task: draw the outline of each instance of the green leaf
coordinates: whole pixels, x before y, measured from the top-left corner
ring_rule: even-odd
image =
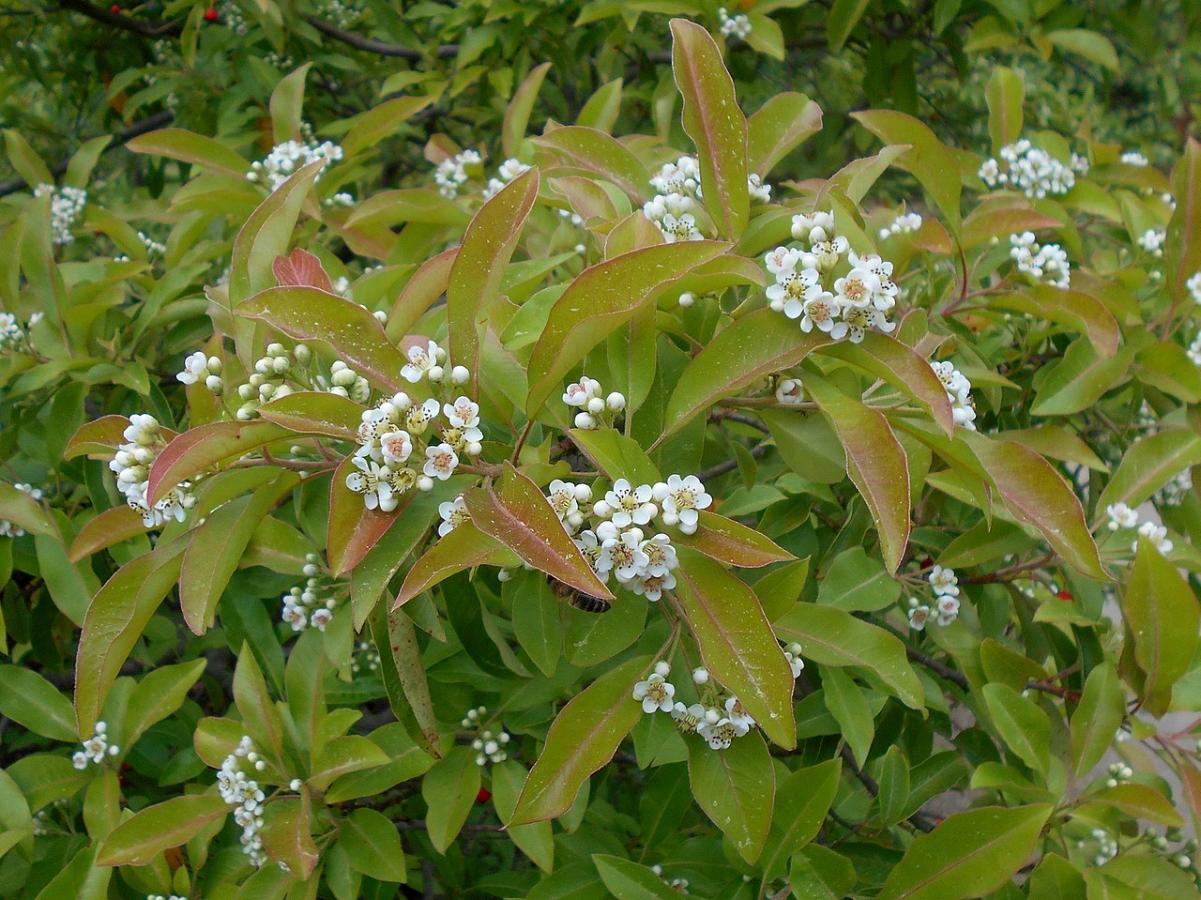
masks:
[[[1198,625],[1201,620],[1196,597],[1188,583],[1148,540],[1140,538],[1136,556],[1125,591],[1121,597],[1121,606],[1134,646],[1134,658],[1145,677],[1140,692],[1148,709],[1155,716],[1163,715],[1170,706],[1173,686],[1189,669],[1198,645]]]
[[[271,422],[220,421],[192,428],[173,438],[154,460],[148,476],[147,499],[150,504],[158,503],[175,486],[201,472],[238,458],[269,443],[286,437],[291,433]]]
[[[787,860],[800,851],[816,837],[836,795],[841,773],[841,760],[837,758],[795,770],[777,787],[769,838],[760,865],[765,883],[772,881],[783,871]]]
[[[1184,469],[1201,464],[1201,437],[1190,428],[1170,427],[1155,432],[1133,443],[1127,450],[1121,462],[1099,497],[1096,505],[1098,522],[1102,517],[1107,506],[1121,502],[1136,508],[1148,499],[1172,478]]]
[[[400,125],[428,106],[436,98],[432,96],[417,96],[415,97],[399,97],[384,102],[361,114],[355,118],[355,123],[340,142],[345,153],[349,156],[373,147],[396,131]]]
[[[1188,137],[1183,153],[1172,173],[1172,195],[1176,200],[1176,206],[1168,224],[1165,251],[1166,284],[1175,304],[1190,304],[1187,282],[1197,270],[1201,270],[1201,145],[1194,138]]]
[[[717,681],[736,696],[772,741],[785,748],[795,747],[795,725],[792,706],[793,680],[788,664],[752,589],[717,563],[691,549],[680,547],[678,551],[680,566],[677,570],[677,596],[680,607],[698,644],[705,665]]]
[[[120,568],[100,589],[89,604],[83,623],[76,659],[75,710],[79,734],[91,735],[113,683],[149,621],[178,579],[185,542],[162,543],[152,552],[138,557]]]
[[[1098,793],[1089,795],[1084,815],[1092,811],[1095,805],[1109,806],[1134,819],[1143,819],[1175,828],[1183,827],[1183,819],[1170,800],[1160,791],[1149,785],[1138,783],[1122,783],[1112,787],[1108,787]]]
[[[868,670],[878,678],[881,685],[912,709],[923,709],[924,695],[920,681],[909,663],[903,643],[886,631],[843,610],[811,603],[799,603],[776,623],[776,630],[784,639],[801,643],[803,656],[823,666],[854,666]]]
[[[284,745],[284,726],[282,717],[271,696],[268,687],[249,644],[244,641],[236,664],[232,685],[233,698],[247,733],[262,750],[270,752],[275,760],[282,760]]]
[[[630,251],[587,268],[576,277],[551,308],[546,327],[533,350],[528,369],[533,376],[526,403],[527,414],[534,415],[554,390],[559,389],[561,380],[588,352],[676,281],[697,267],[718,257],[729,249],[729,244],[710,241],[689,241],[676,244],[663,244]]]
[[[426,828],[430,841],[439,853],[445,853],[463,826],[476,799],[481,784],[480,767],[475,763],[474,750],[461,746],[453,749],[427,772],[422,780],[421,793],[427,805]]]
[[[606,131],[611,131],[620,113],[623,89],[623,82],[621,78],[616,78],[604,84],[593,93],[581,108],[576,120],[577,125]]]
[[[1083,776],[1097,765],[1113,743],[1114,736],[1124,717],[1125,711],[1122,691],[1117,672],[1112,662],[1104,661],[1094,666],[1086,680],[1080,701],[1072,715],[1070,726],[1072,760],[1077,776]]]
[[[819,584],[818,603],[851,612],[880,610],[892,606],[901,596],[901,584],[888,573],[877,559],[868,556],[862,547],[851,547],[838,555],[829,566]]]
[[[783,561],[795,559],[792,555],[759,532],[736,521],[714,513],[701,510],[697,529],[693,534],[687,535],[681,533],[673,538],[675,545],[689,547],[715,560],[737,567],[756,568]]]
[[[1070,344],[1062,357],[1038,372],[1035,379],[1036,393],[1030,412],[1036,416],[1069,415],[1091,407],[1108,391],[1124,380],[1134,355],[1130,348],[1121,348],[1113,356],[1106,356],[1098,352],[1087,338],[1082,338]]]
[[[498,484],[470,489],[463,496],[473,524],[481,531],[509,548],[528,565],[553,577],[574,589],[593,597],[610,600],[614,595],[599,579],[582,553],[568,534],[543,493],[530,479],[516,470],[510,463],[506,463],[503,475]]]
[[[541,753],[519,795],[510,825],[522,825],[562,816],[572,805],[580,788],[589,777],[610,761],[621,742],[643,715],[641,706],[632,697],[634,685],[651,664],[647,657],[637,657],[615,666],[574,697],[562,708],[551,726]]]
[[[557,160],[567,171],[552,174],[569,174],[583,172],[611,182],[640,204],[647,199],[650,176],[645,166],[631,150],[611,136],[595,128],[568,126],[554,129],[531,140],[542,152],[539,159],[543,169],[550,168],[540,157],[545,155],[547,164]]]
[[[384,225],[389,226],[408,223],[463,226],[471,219],[455,202],[443,197],[431,188],[407,188],[380,192],[357,204],[345,223],[347,228]],[[395,341],[404,334],[393,334],[389,329],[389,336]]]
[[[931,832],[917,837],[888,877],[880,894],[881,900],[900,900],[904,898],[928,898],[932,900],[956,900],[984,895],[1001,888],[1028,859],[1036,846],[1039,835],[1051,812],[1050,805],[1043,804],[1013,808],[984,807],[952,815]]]
[[[386,336],[383,325],[367,310],[354,302],[312,287],[289,286],[269,288],[255,295],[238,306],[236,312],[240,316],[264,321],[284,334],[298,341],[322,343],[330,347],[338,358],[360,374],[392,391],[402,390],[400,371],[408,361]]]
[[[323,391],[297,391],[260,406],[258,412],[261,417],[293,432],[310,435],[323,435],[349,441],[357,441],[363,407],[346,397]]]
[[[219,507],[191,532],[191,537],[183,557],[179,584],[181,609],[185,621],[194,634],[201,635],[214,624],[218,604],[253,535],[269,512],[300,483],[299,475],[285,471],[272,481],[259,487],[252,495],[235,499]]]
[[[675,891],[658,875],[648,867],[617,856],[595,853],[591,858],[601,879],[610,896],[619,900],[677,900],[679,894]]]
[[[513,554],[502,545],[469,522],[459,526],[437,541],[420,557],[416,560],[406,576],[393,605],[395,609],[444,580],[457,573],[481,565],[504,565],[513,559]]]
[[[165,850],[183,845],[210,824],[225,817],[232,808],[219,797],[211,795],[188,795],[174,798],[145,808],[117,826],[100,845],[96,864],[103,866],[139,866],[148,864]]]
[[[380,606],[371,622],[373,638],[381,657],[380,668],[390,706],[398,719],[431,756],[441,756],[439,735],[426,673],[413,622],[402,610],[385,611]]]
[[[279,144],[292,140],[301,140],[301,122],[306,76],[312,64],[308,62],[301,65],[278,82],[272,92],[269,102],[269,109],[272,125],[274,144]]]
[[[1064,29],[1047,32],[1044,36],[1047,41],[1064,51],[1081,56],[1116,73],[1121,69],[1115,48],[1108,38],[1099,32],[1085,29]]]
[[[57,536],[57,530],[41,505],[28,494],[17,489],[7,482],[0,482],[0,519],[14,524],[30,534],[37,535]]]
[[[520,175],[484,203],[467,228],[458,254],[451,268],[447,292],[447,313],[450,335],[450,359],[453,364],[466,366],[470,370],[473,386],[479,383],[479,328],[488,321],[499,298],[502,280],[520,236],[522,228],[535,203],[540,185],[540,175],[535,167]]]
[[[1050,761],[1050,721],[1046,713],[1032,700],[1022,696],[1013,688],[1001,683],[990,683],[983,686],[982,693],[992,723],[1006,744],[1020,759],[1037,772],[1046,775]]]
[[[775,797],[775,772],[767,746],[756,729],[737,739],[727,749],[715,751],[697,736],[687,741],[689,778],[697,805],[723,833],[746,862],[753,865],[763,852],[771,827]]]
[[[841,50],[851,33],[862,17],[868,5],[868,0],[834,0],[826,20],[827,45],[832,53],[836,53]]]
[[[850,397],[817,376],[811,375],[805,379],[805,386],[836,432],[846,452],[847,473],[867,503],[880,537],[882,555],[889,572],[895,572],[903,559],[910,531],[910,486],[908,462],[904,451],[883,414]]]
[[[1186,403],[1201,403],[1201,372],[1181,345],[1169,341],[1150,345],[1139,352],[1136,358],[1136,373],[1140,381],[1158,389]]]
[[[148,728],[176,712],[184,704],[188,693],[205,670],[207,659],[201,658],[193,661],[159,667],[147,673],[140,681],[130,696],[120,734],[122,745],[125,749],[129,749]]]
[[[147,529],[140,513],[128,506],[117,506],[104,511],[86,522],[75,536],[68,551],[68,558],[72,563],[76,563],[103,549],[147,533]]]
[[[300,799],[276,799],[264,807],[264,824],[261,833],[264,849],[271,859],[287,864],[292,876],[305,880],[311,876],[319,860],[320,854],[312,836],[312,820],[311,803],[307,789],[302,788]]]
[[[153,131],[130,140],[124,146],[132,152],[158,155],[197,165],[210,171],[244,181],[252,166],[237,153],[216,140],[184,129],[170,128]]]
[[[1050,286],[1040,286],[1017,292],[1005,292],[988,295],[987,303],[990,307],[1012,310],[1062,324],[1087,336],[1095,349],[1105,357],[1113,356],[1119,349],[1120,335],[1117,321],[1107,307],[1099,300],[1084,292]]]
[[[6,152],[10,165],[32,190],[42,184],[54,185],[55,179],[46,164],[18,131],[14,129],[5,129],[4,134]]]
[[[849,674],[838,668],[832,667],[822,671],[823,700],[830,713],[839,724],[841,736],[849,748],[858,766],[863,767],[866,763],[875,732],[873,713],[862,688],[855,683]]]
[[[885,754],[880,765],[877,800],[879,805],[879,815],[885,825],[895,824],[901,820],[910,795],[910,772],[909,763],[903,751],[899,746],[893,745]]]
[[[612,480],[624,477],[638,483],[653,483],[659,480],[659,471],[637,442],[623,435],[615,429],[603,429],[587,430],[573,429],[568,432],[572,440],[597,468]]]
[[[493,804],[502,823],[506,825],[506,832],[517,847],[521,849],[544,873],[553,870],[554,856],[554,839],[550,822],[540,822],[509,827],[521,788],[527,776],[525,768],[518,761],[510,759],[491,767],[491,786],[493,794]]]
[[[1022,135],[1023,117],[1024,87],[1020,76],[1010,68],[999,66],[993,69],[986,86],[985,95],[989,113],[989,131],[994,155],[998,154],[1002,146],[1016,142]]]
[[[681,120],[684,129],[697,148],[701,174],[701,185],[707,209],[719,228],[719,233],[730,240],[737,240],[745,229],[749,215],[748,173],[747,160],[748,124],[738,105],[734,83],[725,67],[720,50],[706,28],[685,19],[673,19],[670,23],[672,38],[672,64],[675,80],[683,101]]]
[[[407,877],[404,852],[396,826],[383,814],[368,808],[359,808],[350,812],[342,822],[338,842],[345,852],[350,863],[356,870],[369,877],[385,882],[404,883]]]
[[[657,446],[690,422],[692,418],[718,401],[772,374],[797,365],[812,351],[828,343],[828,338],[816,332],[804,333],[791,321],[771,309],[762,309],[743,316],[718,334],[692,359],[679,378],[664,413],[664,430],[651,449]]]
[[[549,63],[543,63],[532,69],[515,92],[505,111],[502,126],[502,149],[506,157],[514,157],[518,156],[536,98],[547,72],[552,65]]]
[[[908,144],[911,149],[896,160],[898,166],[914,175],[933,199],[946,219],[953,233],[959,230],[961,185],[958,162],[954,153],[940,141],[924,123],[904,113],[887,110],[869,110],[850,115],[887,145]]]
[[[1009,512],[1020,522],[1036,528],[1047,542],[1069,565],[1091,578],[1110,580],[1101,563],[1098,550],[1085,521],[1080,501],[1055,468],[1036,452],[1011,441],[996,441],[974,432],[964,432],[961,436],[980,462]]]
[[[748,169],[762,177],[767,175],[778,162],[822,128],[822,112],[819,106],[804,94],[793,92],[784,92],[771,98],[748,119]]]
[[[77,740],[73,709],[69,700],[41,675],[30,669],[13,665],[2,665],[0,669],[0,714],[33,732],[56,741],[73,742]]]
[[[536,573],[524,572],[504,583],[502,591],[503,604],[510,608],[515,638],[542,673],[550,677],[555,673],[561,652],[561,636],[560,611],[562,604],[556,597],[546,578]]]
[[[388,764],[389,758],[383,749],[368,738],[360,735],[343,735],[327,742],[314,754],[313,769],[308,782],[314,789],[322,791],[343,775],[377,768]]]

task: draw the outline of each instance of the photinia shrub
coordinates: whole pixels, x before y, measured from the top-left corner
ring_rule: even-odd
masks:
[[[382,144],[438,100],[440,92],[403,94],[315,131],[304,115],[309,63],[273,87],[267,144],[167,127],[129,141],[173,187],[105,208],[88,191],[103,143],[84,144],[59,178],[16,131],[6,133],[10,162],[28,186],[5,211],[0,282],[5,479],[0,485],[0,601],[8,662],[0,671],[0,895],[49,897],[760,897],[1197,896],[1193,824],[1201,812],[1197,709],[1201,505],[1189,474],[1200,462],[1201,145],[1187,139],[1168,177],[1132,147],[1023,127],[1024,80],[999,66],[987,80],[989,148],[950,147],[917,117],[881,108],[851,114],[872,155],[778,182],[772,170],[822,128],[822,110],[805,94],[783,91],[746,116],[718,44],[700,24],[670,21],[676,124],[656,134],[612,134],[622,96],[612,89],[572,123],[529,128],[546,67],[530,70],[493,133],[466,147],[439,132],[424,145],[425,168],[402,187],[373,191]],[[745,39],[750,21],[722,11],[720,35]]]

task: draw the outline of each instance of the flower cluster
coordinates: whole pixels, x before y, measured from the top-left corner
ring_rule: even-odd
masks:
[[[612,425],[614,421],[625,408],[626,398],[619,392],[610,392],[606,397],[599,381],[582,375],[579,381],[568,385],[562,397],[564,403],[580,410],[574,417],[574,426],[579,429],[590,430]]]
[[[187,512],[195,503],[190,481],[184,481],[174,487],[151,508],[147,501],[148,474],[153,461],[166,444],[159,422],[152,415],[136,414],[130,417],[130,424],[123,432],[125,442],[120,445],[108,467],[116,474],[117,486],[131,508],[140,513],[147,528],[159,527],[169,520],[183,522]]]
[[[209,390],[215,394],[222,394],[223,384],[220,374],[222,370],[222,360],[216,356],[208,356],[202,351],[198,350],[186,357],[184,361],[183,370],[176,375],[177,380],[186,385],[201,383]]]
[[[24,529],[14,523],[0,519],[0,537],[19,537],[25,534]],[[12,486],[17,490],[26,494],[36,501],[40,501],[43,497],[43,492],[27,483],[16,483]]]
[[[82,743],[82,750],[75,752],[72,757],[72,764],[76,770],[85,770],[90,763],[101,764],[107,756],[115,756],[120,753],[120,749],[116,744],[108,745],[106,721],[98,721],[95,725],[95,734]]]
[[[1039,245],[1033,233],[1028,230],[1020,234],[1012,234],[1009,239],[1011,244],[1010,257],[1015,261],[1018,271],[1029,275],[1034,279],[1065,289],[1070,286],[1070,266],[1067,255],[1060,245],[1052,243]]]
[[[752,32],[752,25],[747,15],[740,13],[730,16],[724,7],[718,10],[721,34],[728,38],[733,38],[745,41]]]
[[[318,143],[314,141],[303,142],[294,140],[289,140],[273,147],[270,153],[261,161],[255,161],[245,177],[250,181],[264,184],[271,191],[275,191],[296,171],[313,162],[321,161],[327,164],[343,159],[343,149],[338,145],[329,141]],[[321,178],[319,172],[315,180]]]
[[[908,615],[910,627],[917,631],[923,631],[933,611],[937,613],[935,621],[941,626],[947,626],[958,618],[960,605],[958,581],[954,570],[935,564],[927,579],[934,593],[934,610],[928,605],[922,603],[916,598],[910,598]]]
[[[249,30],[249,25],[236,0],[228,0],[220,4],[219,11],[219,20],[236,34],[242,36],[247,34]]]
[[[146,900],[189,900],[185,897],[180,895],[170,894],[172,895],[148,894]]]
[[[1192,490],[1193,484],[1191,469],[1185,468],[1170,479],[1153,497],[1154,503],[1158,506],[1179,506]]]
[[[1136,151],[1127,151],[1120,154],[1120,163],[1137,167],[1146,167],[1150,164],[1148,158],[1140,152]]]
[[[225,802],[237,807],[233,814],[235,822],[242,828],[241,842],[245,853],[254,867],[261,867],[266,860],[261,839],[258,833],[263,825],[261,808],[266,798],[257,781],[242,770],[243,759],[256,771],[261,772],[266,768],[266,764],[255,751],[250,736],[243,735],[235,750],[224,759],[216,780],[220,796]]]
[[[353,674],[359,674],[365,671],[373,673],[379,670],[381,658],[377,648],[370,641],[359,641],[352,657],[351,670]]]
[[[1067,193],[1075,185],[1075,173],[1072,166],[1066,165],[1045,151],[1035,146],[1027,139],[1021,139],[1015,143],[1003,146],[999,152],[1000,160],[989,158],[980,167],[978,175],[990,188],[1011,186],[1021,191],[1031,198],[1043,198]],[[1072,163],[1084,163],[1074,158]]]
[[[26,331],[21,325],[19,321],[12,313],[0,312],[0,349],[13,349],[21,345],[26,339]]]
[[[698,240],[704,238],[691,211],[702,197],[700,165],[696,157],[685,155],[672,162],[665,163],[649,181],[656,194],[643,207],[643,213],[658,226],[667,243],[688,240]],[[753,200],[768,203],[771,197],[771,186],[764,183],[758,174],[750,173],[747,182],[748,193]]]
[[[1121,762],[1111,764],[1108,768],[1108,777],[1106,781],[1106,786],[1110,788],[1116,787],[1120,783],[1128,781],[1132,778],[1134,773],[1131,767]]]
[[[1163,254],[1163,245],[1166,240],[1166,231],[1161,229],[1147,229],[1138,237],[1137,242],[1140,247],[1145,251],[1156,257],[1161,257]]]
[[[294,632],[300,632],[311,626],[323,632],[332,619],[337,600],[327,579],[321,578],[317,554],[308,552],[303,570],[306,580],[303,587],[295,586],[282,596],[283,605],[281,613],[281,620],[290,625]]]
[[[339,28],[348,29],[362,17],[363,11],[357,4],[343,0],[327,0],[323,11],[324,15],[332,19]]]
[[[913,233],[921,229],[923,219],[918,213],[909,213],[897,216],[891,224],[879,230],[879,238],[883,240],[895,235]]]
[[[489,199],[517,177],[528,170],[530,166],[521,162],[515,158],[508,158],[498,168],[497,176],[490,179],[483,192],[484,199]]]
[[[894,307],[900,289],[891,279],[893,264],[875,255],[859,256],[850,249],[846,237],[834,236],[834,213],[818,211],[812,214],[793,216],[792,236],[803,244],[803,248],[777,247],[765,256],[766,267],[776,280],[766,291],[771,308],[799,322],[801,330],[807,333],[815,328],[836,340],[846,338],[855,343],[861,342],[868,329],[889,333],[896,327],[885,315]]]
[[[435,479],[445,481],[454,473],[463,457],[476,457],[482,452],[479,405],[464,394],[442,404],[432,398],[418,403],[402,391],[363,412],[359,432],[359,446],[352,460],[355,471],[347,475],[346,484],[354,492],[363,494],[366,508],[390,512],[396,509],[400,496],[414,486],[420,490],[431,490]],[[413,384],[424,377],[436,385],[444,385],[446,374],[440,362],[445,360],[445,352],[430,340],[426,347],[415,346],[409,350],[409,361],[400,374]],[[407,464],[416,449],[416,439],[428,433],[437,436],[425,439],[424,462],[420,475]],[[450,383],[458,385],[469,380],[470,374],[465,367],[457,366],[450,371]],[[445,418],[446,424],[434,427],[440,414]]]
[[[81,188],[66,186],[56,188],[53,184],[44,183],[36,186],[34,190],[35,198],[50,195],[52,199],[50,209],[52,238],[54,245],[67,245],[73,242],[72,228],[75,222],[82,213],[87,202],[87,191]]]
[[[489,729],[480,729],[488,708],[481,706],[468,710],[461,723],[461,727],[475,731],[476,735],[471,744],[476,753],[475,761],[478,766],[483,767],[490,763],[496,764],[505,761],[508,757],[506,747],[511,739],[511,735],[502,729],[495,733]]]
[[[1095,865],[1102,866],[1118,854],[1118,842],[1104,828],[1095,828],[1091,833],[1092,837],[1097,843],[1097,852],[1093,860]]]
[[[155,240],[143,232],[139,231],[136,235],[146,248],[149,257],[162,256],[166,253],[166,245]]]
[[[1108,529],[1115,532],[1133,529],[1137,526],[1137,535],[1131,545],[1132,552],[1137,552],[1139,540],[1138,536],[1145,537],[1161,553],[1165,555],[1173,550],[1174,542],[1167,537],[1167,528],[1151,520],[1144,521],[1139,525],[1140,518],[1137,511],[1124,503],[1115,503],[1107,506]]]
[[[1186,287],[1195,303],[1201,305],[1201,270],[1190,276],[1186,283]]]
[[[468,167],[478,167],[481,163],[481,156],[477,151],[468,149],[440,162],[435,169],[434,178],[440,194],[448,199],[452,199],[457,196],[460,188],[469,178]]]
[[[442,520],[438,525],[438,537],[443,537],[456,528],[470,521],[470,515],[461,494],[452,501],[444,501],[439,504],[438,511]]]
[[[931,362],[931,366],[946,389],[948,398],[951,403],[954,423],[971,431],[976,431],[975,421],[976,413],[971,394],[972,385],[968,379],[948,361]]]

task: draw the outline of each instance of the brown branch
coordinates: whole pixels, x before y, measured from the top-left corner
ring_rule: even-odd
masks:
[[[339,28],[312,14],[304,14],[301,18],[312,27],[331,38],[354,48],[379,55],[416,61],[424,59],[431,55],[412,48],[365,37]],[[458,55],[459,44],[447,44],[436,47],[432,54],[438,58],[451,58]]]
[[[732,470],[737,467],[738,463],[737,459],[730,459],[714,465],[702,471],[698,476],[703,482]],[[752,457],[757,459],[762,457],[771,447],[770,443],[765,442],[754,447],[749,451]]]
[[[59,0],[60,8],[77,12],[93,20],[118,29],[148,37],[157,37],[177,34],[182,31],[183,24],[182,20],[172,20],[156,23],[148,22],[134,17],[112,12],[108,9],[94,5],[86,0]]]

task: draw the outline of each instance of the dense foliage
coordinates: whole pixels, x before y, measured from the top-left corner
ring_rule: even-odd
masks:
[[[1195,12],[1190,4],[958,2],[550,3],[120,4],[67,0],[61,9],[4,8],[6,181],[0,190],[0,424],[0,897],[534,897],[1186,897],[1199,895],[1194,830],[1201,811],[1199,608],[1201,504],[1190,475],[1201,459],[1201,146],[1193,138]]]

